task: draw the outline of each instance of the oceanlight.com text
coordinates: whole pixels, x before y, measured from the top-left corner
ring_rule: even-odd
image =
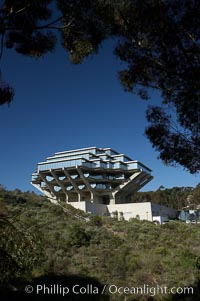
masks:
[[[106,291],[110,294],[118,294],[137,295],[145,295],[154,296],[158,294],[184,294],[188,295],[189,294],[193,294],[193,287],[176,287],[168,288],[170,287],[155,285],[157,286],[152,286],[144,284],[144,285],[136,287],[119,287],[115,285],[110,285],[108,286]]]

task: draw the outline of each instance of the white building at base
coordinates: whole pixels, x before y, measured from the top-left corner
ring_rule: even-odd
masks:
[[[95,203],[87,202],[75,202],[70,204],[77,209],[83,210],[85,212],[91,213],[95,215],[117,217],[119,220],[123,218],[123,219],[128,220],[132,218],[136,218],[139,220],[146,220],[157,223],[161,223],[166,222],[170,220],[176,219],[177,215],[177,211],[171,208],[157,204],[149,202],[132,203],[122,204],[115,204],[107,205]]]

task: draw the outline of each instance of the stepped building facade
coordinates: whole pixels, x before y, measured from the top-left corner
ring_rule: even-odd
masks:
[[[127,220],[131,217],[139,216],[143,219],[153,220],[151,205],[150,203],[141,203],[137,207],[135,203],[131,203],[131,196],[149,182],[153,178],[151,174],[151,169],[136,160],[134,160],[123,154],[121,154],[110,148],[104,148],[91,147],[55,153],[53,156],[49,157],[43,162],[38,163],[36,172],[32,174],[32,179],[31,184],[38,189],[53,202],[64,201],[79,209],[96,214],[112,215],[113,212],[121,212]],[[145,205],[149,208],[147,212]]]

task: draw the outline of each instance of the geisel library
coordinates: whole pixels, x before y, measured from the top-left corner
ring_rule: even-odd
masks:
[[[78,209],[98,215],[116,216],[123,217],[127,220],[133,217],[143,220],[155,221],[162,222],[176,217],[176,211],[169,208],[148,202],[136,203],[132,201],[134,193],[139,190],[152,179],[151,170],[146,166],[138,161],[134,160],[123,154],[121,154],[110,148],[103,148],[91,147],[55,153],[53,156],[47,158],[46,161],[38,163],[36,172],[32,174],[32,180],[31,184],[38,189],[53,202],[65,201]]]

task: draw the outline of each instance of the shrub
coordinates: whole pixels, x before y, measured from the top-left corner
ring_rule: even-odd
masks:
[[[69,233],[69,244],[72,246],[80,247],[83,246],[88,246],[90,243],[91,235],[90,237],[89,233],[86,233],[85,229],[82,228],[81,225],[77,224],[75,224],[71,226]]]

